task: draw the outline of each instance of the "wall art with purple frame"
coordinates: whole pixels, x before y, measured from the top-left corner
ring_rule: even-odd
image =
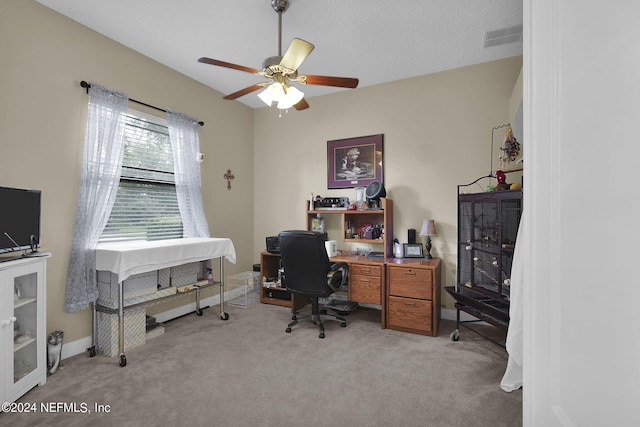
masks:
[[[379,181],[383,184],[383,134],[327,141],[327,150],[328,189],[350,188],[366,186],[373,181]]]

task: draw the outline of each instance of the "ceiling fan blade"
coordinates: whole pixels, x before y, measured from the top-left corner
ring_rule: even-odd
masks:
[[[291,43],[280,62],[281,66],[294,71],[298,69],[298,68],[314,48],[314,45],[301,39],[294,38]]]
[[[356,78],[337,77],[327,76],[302,75],[297,77],[296,81],[302,84],[306,84],[326,86],[342,87],[347,88],[356,88],[360,81]]]
[[[199,62],[222,67],[234,69],[254,74],[258,74],[261,72],[256,69],[235,64],[222,61],[205,57],[198,59],[198,63]]]
[[[309,105],[305,99],[304,98],[296,104],[295,103],[294,108],[298,111],[304,110],[310,107],[309,106]]]
[[[223,100],[224,99],[229,100],[233,100],[250,93],[260,89],[270,83],[266,82],[263,82],[245,88],[231,94],[224,96]]]

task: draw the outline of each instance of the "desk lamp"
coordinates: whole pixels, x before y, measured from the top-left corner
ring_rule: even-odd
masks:
[[[419,234],[421,236],[426,236],[426,241],[425,245],[426,251],[425,258],[432,259],[432,255],[430,254],[431,246],[432,248],[431,241],[431,236],[437,236],[437,232],[434,220],[428,220],[424,219],[423,222],[422,228]]]

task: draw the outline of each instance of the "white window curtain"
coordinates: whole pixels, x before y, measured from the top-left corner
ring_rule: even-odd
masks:
[[[89,108],[85,143],[72,244],[67,276],[65,300],[65,311],[74,312],[88,308],[89,303],[95,302],[98,296],[96,281],[96,264],[95,251],[98,240],[109,218],[117,192],[120,178],[123,154],[123,137],[128,101],[127,95],[91,82],[89,90]]]
[[[518,389],[523,386],[523,348],[524,343],[523,334],[523,313],[524,305],[522,299],[523,294],[524,270],[524,259],[523,251],[529,247],[525,239],[525,234],[522,227],[527,223],[526,214],[527,210],[525,208],[522,212],[515,245],[511,272],[510,291],[510,301],[509,314],[510,318],[506,340],[506,349],[508,353],[508,361],[505,373],[501,381],[500,386],[505,391],[510,392]]]
[[[201,175],[199,157],[199,146],[198,123],[196,119],[184,114],[167,110],[167,122],[174,158],[174,166],[176,193],[183,224],[185,237],[211,237],[203,209],[201,189]]]

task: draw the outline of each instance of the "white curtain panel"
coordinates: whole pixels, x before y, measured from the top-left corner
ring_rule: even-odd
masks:
[[[513,257],[510,286],[510,301],[509,314],[510,318],[506,341],[506,349],[509,356],[506,370],[499,386],[505,391],[510,392],[519,389],[523,384],[523,347],[524,343],[523,334],[523,310],[524,306],[522,298],[523,294],[524,270],[524,258],[523,251],[529,247],[525,239],[525,234],[522,229],[527,222],[525,215],[527,210],[523,210],[517,234]]]
[[[98,296],[96,281],[96,266],[95,251],[98,240],[109,218],[119,186],[123,154],[123,137],[128,101],[127,95],[91,82],[89,92],[89,109],[84,151],[70,259],[68,268],[65,299],[65,310],[70,313],[88,308],[90,302],[95,302]]]
[[[185,114],[167,111],[167,121],[174,158],[175,181],[177,197],[184,228],[185,237],[211,237],[202,204],[200,163],[198,158],[199,154],[199,144],[198,123],[196,119]]]

